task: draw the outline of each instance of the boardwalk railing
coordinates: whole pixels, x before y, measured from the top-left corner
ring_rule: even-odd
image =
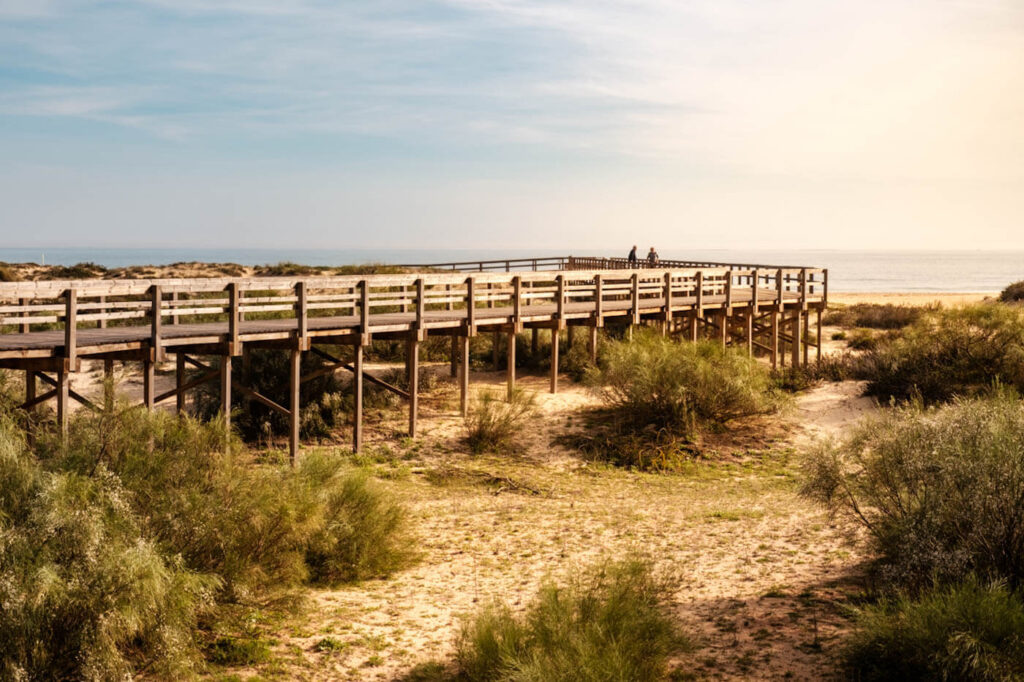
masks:
[[[0,283],[0,367],[25,371],[25,409],[30,411],[46,400],[56,398],[58,426],[66,431],[70,398],[94,410],[98,405],[70,388],[69,375],[79,370],[83,359],[102,360],[107,377],[113,377],[113,362],[142,362],[144,405],[148,408],[174,396],[181,412],[186,391],[219,379],[222,416],[230,427],[233,389],[289,417],[289,448],[294,457],[299,445],[300,385],[311,378],[343,369],[353,373],[353,449],[362,447],[362,379],[384,385],[409,400],[409,435],[416,436],[419,343],[432,334],[452,337],[452,367],[459,367],[462,414],[466,414],[469,382],[469,338],[483,330],[494,334],[495,363],[500,336],[505,336],[509,396],[515,386],[515,335],[526,327],[532,330],[534,347],[538,329],[551,330],[551,392],[558,390],[559,331],[588,327],[590,358],[596,359],[598,330],[607,324],[654,324],[665,333],[680,333],[695,341],[702,336],[768,354],[773,364],[785,363],[786,345],[792,350],[792,365],[808,362],[809,347],[815,345],[820,358],[820,341],[809,341],[809,311],[815,311],[820,340],[821,313],[827,302],[827,271],[813,268],[755,268],[729,267],[630,269],[614,268],[595,270],[387,274],[334,277],[52,281]],[[288,405],[282,404],[233,378],[231,360],[255,347],[290,352]],[[407,346],[408,392],[386,384],[363,370],[363,349],[374,339],[405,339]],[[175,389],[156,395],[154,365],[171,353],[176,357]],[[330,361],[330,365],[303,376],[301,358],[308,351]],[[341,360],[332,346],[351,346],[350,360]],[[200,378],[187,379],[186,365],[202,369]],[[196,356],[219,357],[219,364],[201,362]],[[104,395],[104,406],[113,406],[112,395]],[[51,389],[37,394],[39,382]]]
[[[16,338],[34,332],[62,329],[67,343],[23,350],[21,357],[44,357],[59,352],[74,358],[77,329],[111,327],[107,334],[94,338],[98,342],[117,337],[126,327],[147,326],[153,347],[163,346],[165,335],[174,343],[189,336],[168,330],[168,326],[227,321],[226,340],[238,342],[243,320],[292,320],[299,336],[359,329],[362,333],[408,329],[411,323],[423,328],[452,326],[459,321],[472,323],[475,309],[510,308],[529,318],[533,309],[549,317],[553,312],[539,307],[587,302],[586,312],[575,307],[568,314],[583,316],[603,310],[615,315],[614,302],[633,301],[638,309],[655,302],[663,308],[666,298],[681,309],[722,296],[769,306],[787,302],[824,302],[827,294],[826,270],[810,268],[769,270],[711,268],[633,270],[574,270],[554,272],[482,273],[468,276],[439,274],[372,275],[339,277],[55,281],[0,283],[0,358],[15,356]],[[323,330],[309,327],[320,318],[339,318],[340,327]],[[460,316],[434,314],[440,311],[463,311]]]

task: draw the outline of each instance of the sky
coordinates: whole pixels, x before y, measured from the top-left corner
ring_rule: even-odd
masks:
[[[6,246],[333,248],[621,248],[624,243],[656,244],[663,254],[693,248],[1024,249],[1024,2],[1015,0],[424,0],[0,0],[0,238]]]

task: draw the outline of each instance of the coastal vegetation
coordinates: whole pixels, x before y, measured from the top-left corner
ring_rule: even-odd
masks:
[[[945,406],[928,408],[918,403],[892,408],[856,428],[848,439],[838,445],[825,445],[806,459],[804,493],[865,530],[872,550],[874,589],[882,600],[858,611],[856,630],[845,654],[846,664],[858,679],[923,679],[1007,680],[1020,678],[1024,648],[1024,459],[1024,402],[1006,389],[989,398],[959,399]]]
[[[405,534],[405,513],[361,473],[349,470],[341,459],[313,453],[297,469],[251,460],[240,447],[224,453],[231,436],[216,425],[160,412],[148,413],[123,406],[111,414],[76,413],[65,442],[44,434],[32,450],[10,416],[0,419],[0,565],[4,579],[0,584],[0,670],[10,679],[75,678],[105,680],[145,669],[176,677],[200,670],[204,654],[216,659],[228,644],[256,641],[259,635],[243,623],[255,612],[296,604],[302,586],[312,581],[329,584],[388,574],[413,559]]]

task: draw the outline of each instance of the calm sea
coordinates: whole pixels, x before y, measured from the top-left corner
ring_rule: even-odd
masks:
[[[805,250],[799,251],[765,250],[706,249],[662,252],[661,258],[826,267],[830,269],[830,289],[835,292],[984,292],[999,291],[1010,282],[1024,280],[1024,251],[900,251],[896,252]],[[256,265],[288,261],[312,265],[329,265],[379,263],[421,263],[566,255],[562,250],[409,250],[387,249],[348,250],[312,249],[206,249],[0,248],[0,261],[69,265],[89,261],[110,267],[144,264],[158,265],[184,261],[227,262]],[[575,251],[573,255],[626,255],[599,251]]]

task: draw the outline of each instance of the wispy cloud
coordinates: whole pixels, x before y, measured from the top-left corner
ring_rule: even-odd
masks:
[[[1024,36],[1024,10],[1013,0],[978,2],[922,0],[823,3],[819,1],[673,0],[462,0],[358,2],[245,0],[138,0],[99,5],[71,0],[0,0],[1,115],[104,122],[179,140],[276,135],[369,136],[449,146],[455,155],[464,147],[518,145],[692,164],[744,173],[917,176],[1019,177],[1024,141],[1006,138],[1002,125],[1018,121],[1024,100],[1018,45]],[[980,116],[1001,126],[973,126]]]

